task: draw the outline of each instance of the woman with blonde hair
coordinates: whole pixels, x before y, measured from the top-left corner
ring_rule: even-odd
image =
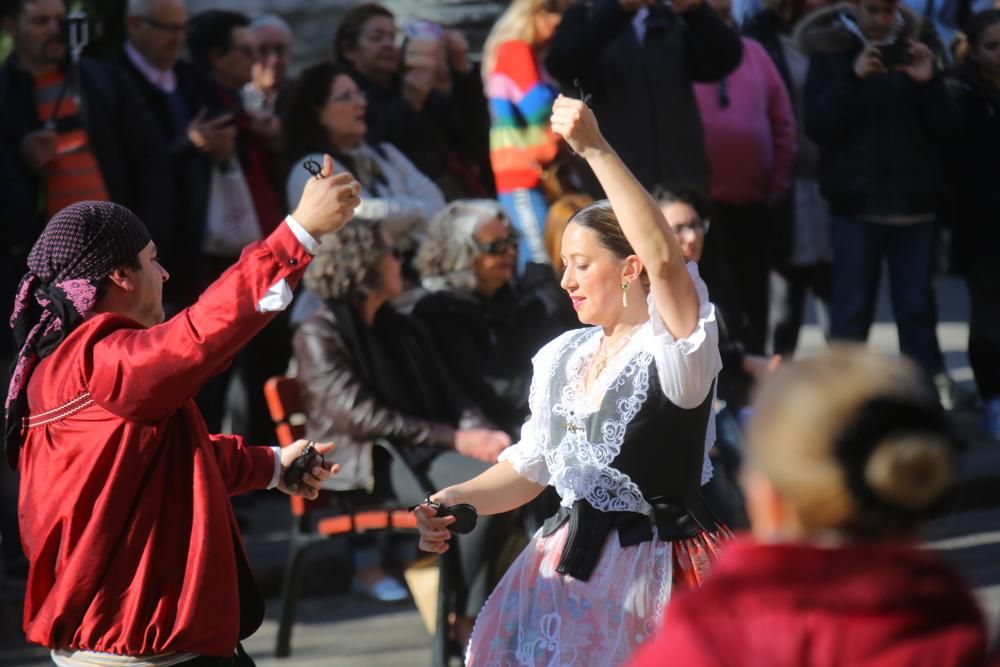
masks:
[[[482,71],[491,113],[490,142],[490,157],[499,200],[510,216],[527,247],[518,260],[521,271],[528,261],[547,263],[543,227],[548,206],[540,185],[543,169],[555,159],[558,151],[558,141],[549,128],[548,120],[557,89],[541,66],[542,56],[571,0],[514,0],[494,25],[484,45]]]
[[[937,556],[916,545],[920,523],[941,505],[956,479],[958,444],[934,392],[915,365],[904,358],[881,356],[856,347],[846,347],[783,367],[763,383],[749,430],[745,484],[754,540],[729,545],[704,587],[672,602],[660,635],[643,650],[632,666],[684,665],[690,667],[754,665],[814,667],[895,665],[953,667],[987,664],[984,619],[964,582]]]

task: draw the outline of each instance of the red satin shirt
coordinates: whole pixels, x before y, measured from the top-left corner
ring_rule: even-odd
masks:
[[[271,286],[284,278],[294,288],[311,258],[286,224],[281,224],[268,238],[245,249],[241,258],[190,307],[162,324],[147,329],[116,313],[90,316],[33,372],[28,389],[30,418],[20,459],[21,481],[19,511],[22,540],[30,565],[22,625],[29,641],[48,647],[82,649],[128,655],[185,652],[213,656],[231,655],[241,633],[238,566],[245,565],[245,554],[228,496],[268,486],[274,471],[274,452],[268,447],[250,447],[238,436],[210,435],[192,398],[276,313],[257,313],[257,304]],[[244,608],[257,618],[243,618],[244,633],[259,626],[263,603],[255,586],[244,578]]]

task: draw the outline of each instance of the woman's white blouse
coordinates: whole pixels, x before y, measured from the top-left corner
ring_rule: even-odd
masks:
[[[554,486],[566,508],[579,499],[586,499],[598,510],[649,513],[650,507],[633,481],[610,465],[619,454],[627,425],[646,401],[651,364],[664,395],[675,405],[691,410],[704,401],[722,367],[715,310],[695,263],[687,264],[699,298],[699,321],[690,336],[677,340],[667,331],[650,294],[647,300],[650,319],[639,327],[624,348],[612,358],[588,394],[584,392],[584,378],[591,358],[596,352],[602,335],[600,327],[567,332],[543,347],[533,359],[534,372],[529,397],[530,416],[522,428],[520,440],[500,454],[499,461],[508,461],[519,474],[538,483]],[[612,385],[621,393],[614,413],[605,415],[600,427],[600,442],[591,441],[585,429],[567,429],[559,442],[551,442],[551,420],[593,414]],[[707,428],[702,483],[711,479],[712,469],[706,453],[715,442],[715,421],[713,412]],[[566,350],[569,355],[564,378],[554,383],[558,361]],[[554,386],[564,386],[554,403],[550,393]],[[666,433],[661,446],[670,447],[670,433]]]

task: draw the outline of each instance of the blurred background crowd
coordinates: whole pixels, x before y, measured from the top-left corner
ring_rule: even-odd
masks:
[[[902,353],[915,362],[945,408],[977,409],[983,434],[1000,441],[1000,6],[990,0],[865,0],[836,4],[822,0],[515,0],[492,3],[337,3],[334,10],[305,2],[276,3],[249,14],[210,0],[135,0],[68,4],[62,0],[3,0],[6,59],[0,72],[0,315],[6,323],[28,252],[49,217],[75,200],[111,200],[135,210],[148,226],[171,278],[164,288],[168,315],[186,307],[252,242],[263,238],[293,209],[310,174],[306,164],[328,154],[364,186],[356,221],[324,243],[292,308],[272,323],[196,398],[211,430],[242,433],[255,443],[275,440],[261,387],[271,375],[298,375],[307,409],[310,437],[337,440],[341,474],[331,480],[337,492],[410,498],[397,462],[371,443],[387,438],[439,488],[475,475],[517,437],[527,411],[532,356],[546,341],[579,323],[561,290],[561,231],[574,212],[603,194],[592,177],[547,125],[558,92],[589,100],[611,145],[661,205],[689,260],[697,261],[719,311],[724,371],[719,383],[717,480],[707,494],[731,526],[748,525],[734,478],[741,462],[740,426],[754,381],[794,356],[810,302],[829,341],[867,340],[884,271]],[[968,351],[977,391],[962,391],[947,372],[938,338],[933,276],[946,269],[965,278],[970,302]],[[384,548],[359,538],[352,547],[356,587],[382,601],[405,599],[408,591],[382,568]],[[463,563],[459,616],[473,617],[490,589],[482,555],[496,545],[484,536]],[[16,529],[16,479],[4,471],[0,530],[7,576],[24,576]],[[12,353],[10,331],[0,326],[0,361],[6,373]],[[457,5],[479,5],[473,21],[456,22]]]

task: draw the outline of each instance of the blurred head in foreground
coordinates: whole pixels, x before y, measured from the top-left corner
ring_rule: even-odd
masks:
[[[749,458],[744,480],[753,532],[758,541],[831,539],[837,541],[864,541],[911,538],[925,517],[943,500],[955,481],[957,443],[936,398],[923,380],[917,367],[904,358],[882,356],[855,346],[832,349],[828,354],[787,365],[763,383],[755,404],[755,416],[747,431]]]

